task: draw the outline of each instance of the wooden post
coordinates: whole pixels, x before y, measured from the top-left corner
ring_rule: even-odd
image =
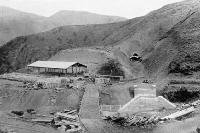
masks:
[[[77,74],[77,64],[76,66],[76,76]]]
[[[40,68],[38,68],[38,75],[40,72]]]
[[[67,69],[64,69],[64,72],[66,78],[67,73]]]

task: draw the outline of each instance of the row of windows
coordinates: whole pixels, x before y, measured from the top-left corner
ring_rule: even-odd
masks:
[[[49,68],[45,68],[45,71],[48,72],[56,72],[65,73],[65,70],[63,69],[59,69]]]
[[[71,71],[76,72],[76,71],[78,72],[82,72],[85,70],[83,69],[79,68],[75,69],[77,68],[73,68],[73,71],[71,67],[71,69],[65,69],[67,70],[63,69],[59,69],[49,68],[45,68],[45,72],[57,72],[62,73],[73,72]]]

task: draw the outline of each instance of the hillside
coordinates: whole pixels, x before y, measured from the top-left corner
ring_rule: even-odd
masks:
[[[37,21],[41,19],[43,19],[43,17],[32,14],[21,12],[10,8],[4,7],[0,7],[0,45],[1,45],[7,41],[14,38],[18,36],[25,35],[27,35],[31,33],[35,33],[39,32],[38,28],[37,27],[38,23]],[[43,30],[42,28],[41,31]]]
[[[87,12],[73,11],[61,11],[49,17],[40,16],[33,14],[20,11],[11,8],[5,7],[1,7],[0,5],[0,45],[1,45],[12,39],[16,37],[21,36],[37,33],[49,30],[54,28],[57,27],[65,25],[77,25],[96,24],[111,23],[126,20],[125,18],[112,16],[101,15]]]
[[[27,64],[39,59],[41,60],[45,60],[50,58],[57,59],[58,55],[54,56],[57,58],[51,57],[59,51],[59,55],[66,52],[61,50],[77,48],[83,47],[89,49],[96,49],[100,51],[105,51],[111,55],[111,58],[117,59],[121,64],[128,77],[139,77],[144,75],[148,77],[156,79],[159,78],[163,78],[170,73],[174,73],[176,72],[183,73],[182,69],[191,71],[192,72],[198,71],[199,65],[198,66],[199,58],[199,24],[200,20],[199,16],[200,12],[200,0],[189,0],[165,6],[142,17],[136,18],[126,21],[117,23],[96,25],[78,26],[65,26],[51,30],[46,32],[33,35],[15,38],[15,39],[9,42],[0,49],[0,73],[13,71],[17,69],[22,68]],[[141,55],[143,60],[141,63],[137,62],[130,62],[129,57],[134,53]],[[86,60],[88,56],[83,54],[81,58]],[[63,58],[59,56],[59,60],[64,60],[66,56],[63,55]],[[75,54],[78,51],[74,50]]]
[[[107,62],[108,60],[113,58],[113,55],[108,52],[102,50],[96,49],[81,48],[77,48],[77,49],[70,50],[72,49],[63,50],[58,53],[54,56],[50,58],[50,60],[59,61],[76,61],[81,63],[87,65],[87,66],[90,71],[90,72],[94,72],[99,68],[101,64]]]

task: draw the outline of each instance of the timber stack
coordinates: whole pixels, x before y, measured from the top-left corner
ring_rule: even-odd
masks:
[[[82,130],[82,128],[80,124],[78,114],[76,110],[64,110],[64,111],[53,113],[51,113],[55,116],[52,118],[42,118],[32,119],[32,122],[39,123],[43,123],[49,125],[53,126],[52,127],[57,129],[63,132],[73,133],[74,132],[81,132]]]
[[[155,114],[153,115],[150,113],[138,113],[134,114],[118,113],[109,113],[103,117],[104,120],[108,120],[120,125],[125,126],[129,126],[146,127],[144,128],[151,126],[151,127],[158,124],[159,123],[173,119],[177,119],[187,115],[196,111],[196,109],[200,104],[200,100],[198,100],[192,103],[182,105],[181,107],[176,109],[176,110],[178,110],[173,113],[163,117],[159,117],[161,116]]]
[[[155,115],[149,115],[144,113],[132,114],[133,115],[126,114],[122,115],[117,113],[118,114],[115,114],[111,116],[104,117],[104,120],[110,120],[115,123],[123,126],[131,126],[144,127],[153,126],[155,125],[161,120],[160,117],[159,117]]]

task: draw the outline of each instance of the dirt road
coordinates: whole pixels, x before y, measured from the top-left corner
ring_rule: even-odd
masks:
[[[100,119],[100,114],[99,99],[99,95],[98,88],[96,87],[99,87],[94,85],[94,84],[88,84],[86,87],[86,89],[81,103],[80,114],[79,112],[81,119]]]
[[[87,131],[88,132],[93,133],[100,132],[101,127],[101,124],[98,124],[98,126],[94,126],[97,125],[94,123],[99,123],[99,122],[101,118],[100,114],[99,99],[99,94],[97,86],[96,86],[93,84],[88,84],[86,87],[86,89],[81,103],[80,114],[81,121],[84,125]]]

